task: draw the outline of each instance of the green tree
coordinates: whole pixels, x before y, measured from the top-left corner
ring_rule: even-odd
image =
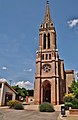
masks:
[[[14,90],[18,93],[18,95],[24,98],[27,96],[27,90],[25,88],[21,88],[17,85],[18,86],[12,86]]]
[[[27,90],[28,96],[33,96],[34,94],[34,90],[32,88],[31,90]]]
[[[78,99],[78,79],[77,81],[75,80],[74,80],[69,88],[69,92],[74,94],[76,96],[74,97]]]

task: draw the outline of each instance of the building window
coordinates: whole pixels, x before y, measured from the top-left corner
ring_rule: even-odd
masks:
[[[44,53],[42,56],[42,60],[44,60]]]
[[[51,54],[49,54],[49,59],[51,59]]]
[[[50,33],[48,33],[48,49],[50,49]]]
[[[46,34],[44,34],[44,38],[43,45],[43,49],[46,49]]]
[[[46,54],[46,60],[48,60],[48,54]]]

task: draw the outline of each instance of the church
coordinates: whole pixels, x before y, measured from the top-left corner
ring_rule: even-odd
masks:
[[[57,47],[56,38],[56,32],[54,24],[52,19],[51,18],[50,12],[49,1],[47,0],[46,3],[46,9],[43,23],[40,24],[39,33],[39,47],[37,52],[36,53],[36,69],[34,85],[34,94],[35,104],[40,104],[44,102],[48,102],[55,105],[59,105],[59,104],[63,103],[63,100],[65,93],[68,93],[68,88],[71,84],[74,79],[74,70],[65,70],[64,67],[64,60],[60,59]]]

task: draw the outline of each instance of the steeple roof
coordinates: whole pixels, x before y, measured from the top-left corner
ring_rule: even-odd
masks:
[[[46,1],[46,10],[44,18],[44,23],[46,23],[51,22],[50,9],[49,5],[49,1],[47,0]]]
[[[40,25],[40,29],[38,30],[43,30],[44,29],[48,30],[49,29],[54,29],[55,30],[54,24],[51,18],[50,11],[49,2],[50,1],[46,0],[46,9],[45,13],[44,20]]]

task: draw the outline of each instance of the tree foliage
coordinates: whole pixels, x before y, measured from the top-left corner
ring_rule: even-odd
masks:
[[[21,88],[17,85],[18,86],[12,86],[14,90],[18,93],[18,95],[24,98],[27,96],[27,90],[25,88]]]
[[[78,81],[74,80],[69,88],[69,92],[74,94],[76,96],[74,97],[78,99]]]
[[[34,94],[34,90],[32,88],[31,90],[27,90],[29,96],[33,96]]]
[[[72,107],[74,109],[78,109],[78,81],[74,80],[69,88],[69,94],[65,95],[64,99],[65,105],[66,108],[69,109],[67,108]]]
[[[26,96],[33,96],[34,92],[34,90],[26,90],[25,88],[21,88],[17,85],[18,86],[12,86],[14,90],[18,93],[18,96],[22,96],[20,97],[26,98]]]

